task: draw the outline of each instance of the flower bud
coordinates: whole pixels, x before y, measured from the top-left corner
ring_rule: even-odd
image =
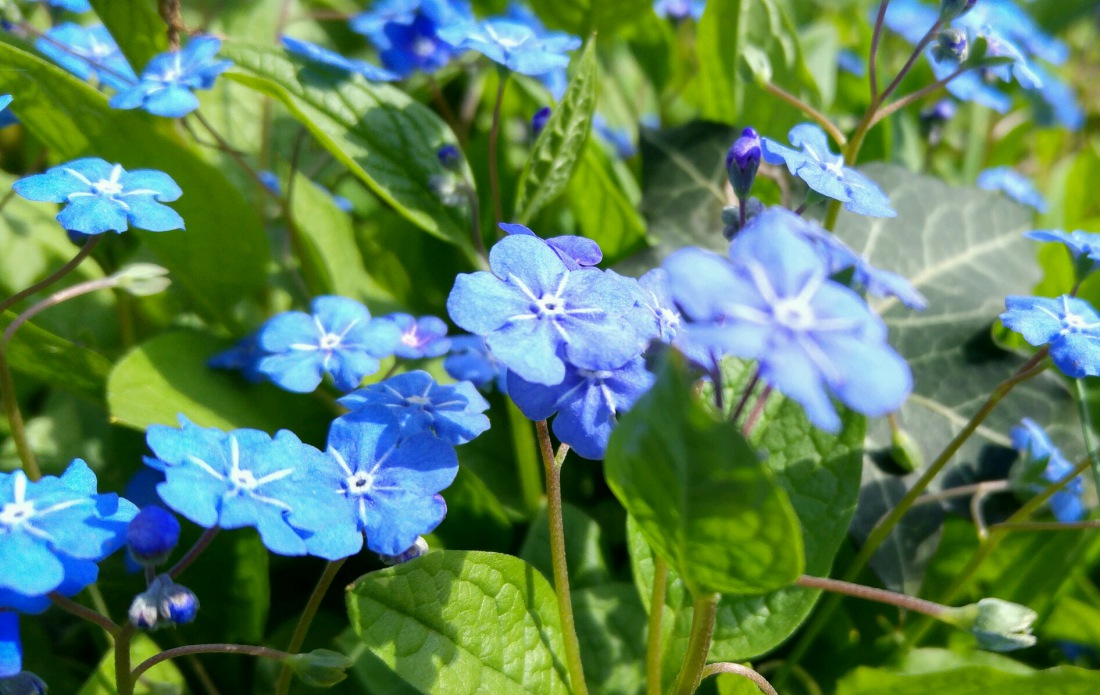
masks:
[[[531,125],[533,136],[537,137],[545,127],[551,115],[551,111],[550,107],[543,107],[536,111],[531,120]]]
[[[129,524],[126,534],[127,544],[132,558],[141,566],[154,567],[165,562],[179,542],[180,525],[176,517],[157,505],[150,505],[141,510]]]
[[[288,656],[285,661],[304,684],[316,687],[330,687],[343,681],[346,677],[346,670],[352,666],[353,662],[348,656],[334,651],[323,649],[318,649],[311,652]]]
[[[1037,618],[1037,613],[1025,606],[994,598],[985,598],[974,604],[947,610],[939,617],[942,621],[972,632],[976,637],[980,648],[991,651],[1005,652],[1032,646],[1036,643],[1036,637],[1031,634],[1032,625]]]
[[[968,40],[965,32],[957,29],[949,28],[940,32],[937,38],[937,43],[932,48],[933,59],[937,62],[960,63],[965,61],[969,54]]]
[[[200,606],[197,596],[189,589],[179,584],[172,582],[164,588],[161,595],[160,604],[158,608],[161,618],[176,625],[193,622]]]
[[[440,148],[437,153],[438,160],[443,167],[450,171],[457,171],[460,167],[462,159],[461,154],[456,146],[452,144],[447,144]]]
[[[429,551],[428,543],[422,536],[418,536],[416,542],[409,548],[400,554],[391,556],[387,555],[380,555],[379,558],[385,564],[390,566],[404,563],[421,556],[425,554]]]
[[[949,22],[967,13],[977,4],[977,0],[941,0],[940,19],[944,22]]]
[[[139,629],[154,630],[173,625],[190,623],[195,619],[200,604],[195,594],[189,589],[173,581],[169,575],[160,575],[153,580],[147,590],[136,596],[129,609],[129,619]]]
[[[725,163],[729,180],[738,199],[746,199],[752,187],[762,157],[760,137],[753,128],[745,128],[740,136],[733,144],[728,151]]]
[[[169,272],[166,268],[155,264],[147,263],[136,263],[124,267],[113,275],[116,282],[115,286],[135,296],[148,296],[162,293],[172,282],[167,276]]]
[[[893,430],[890,451],[890,457],[895,464],[907,474],[924,467],[923,455],[918,444],[907,431],[899,427]]]
[[[23,671],[13,676],[0,679],[0,695],[46,695],[48,692],[48,686],[39,676],[27,671]]]
[[[156,630],[163,626],[159,615],[158,596],[154,595],[150,589],[137,595],[132,602],[128,612],[129,621],[139,630]]]

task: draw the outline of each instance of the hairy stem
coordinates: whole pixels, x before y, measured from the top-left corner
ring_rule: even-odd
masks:
[[[318,611],[324,597],[331,586],[337,574],[347,560],[346,558],[328,562],[311,595],[304,610],[299,619],[287,648],[287,653],[294,654],[299,652],[305,640],[312,622]],[[284,663],[281,670],[275,693],[279,695],[285,695],[289,690],[293,673],[289,664]]]
[[[216,653],[225,654],[240,654],[281,661],[292,655],[275,649],[259,646],[235,644],[207,644],[187,645],[166,650],[146,659],[135,668],[129,676],[135,681],[146,671],[159,663],[187,655]]]
[[[796,585],[806,588],[822,590],[837,594],[850,596],[876,602],[895,606],[934,617],[937,617],[943,613],[945,606],[933,602],[899,593],[844,581],[827,578],[803,575],[796,581]]]
[[[705,667],[703,673],[703,678],[724,673],[738,675],[752,680],[759,690],[767,695],[778,695],[777,691],[770,684],[761,674],[749,667],[738,664],[725,662],[712,664]]]
[[[0,301],[0,314],[23,299],[50,286],[75,269],[86,258],[90,255],[103,239],[103,235],[94,235],[89,237],[76,255],[67,263],[49,276],[4,300]]]
[[[49,593],[48,597],[56,606],[82,619],[95,624],[102,628],[111,638],[115,638],[123,629],[103,614],[56,592]]]
[[[706,660],[712,641],[717,608],[720,597],[716,592],[697,597],[694,602],[692,623],[687,651],[672,691],[673,695],[692,695],[698,687],[703,677]]]
[[[648,628],[646,650],[646,695],[661,695],[661,634],[667,589],[668,571],[668,565],[660,556],[654,554],[654,574],[648,622]]]

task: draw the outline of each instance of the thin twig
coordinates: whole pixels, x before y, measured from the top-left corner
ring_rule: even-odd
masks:
[[[55,591],[48,594],[48,598],[58,607],[74,615],[99,626],[113,638],[122,632],[122,628],[101,613],[77,602]]]
[[[825,115],[804,101],[774,84],[768,82],[763,85],[764,89],[778,98],[801,111],[812,120],[820,125],[840,147],[844,147],[849,141],[834,123]]]
[[[878,96],[877,61],[877,53],[889,0],[882,0],[876,17],[868,61],[868,66],[871,98],[874,102]]]
[[[159,663],[183,656],[198,654],[218,653],[223,654],[240,654],[281,661],[293,655],[275,649],[259,646],[235,644],[198,644],[196,645],[187,645],[166,650],[155,655],[140,663],[129,675],[134,682],[146,671]]]
[[[710,664],[705,667],[703,671],[703,677],[704,679],[710,676],[725,673],[738,675],[752,680],[759,690],[767,695],[778,695],[777,691],[772,686],[760,673],[746,666],[738,664],[724,662]]]

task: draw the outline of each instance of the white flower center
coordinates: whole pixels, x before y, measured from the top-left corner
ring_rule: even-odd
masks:
[[[326,350],[333,350],[340,346],[341,336],[334,333],[326,333],[321,336],[320,343],[320,348]]]
[[[405,402],[407,406],[423,407],[430,404],[431,400],[426,396],[410,396],[404,398]]]
[[[540,317],[549,316],[559,316],[565,314],[565,304],[557,295],[551,294],[545,294],[534,302],[532,309],[534,313]]]
[[[346,478],[345,483],[348,493],[352,495],[361,496],[369,493],[373,485],[373,476],[369,473],[361,471]]]
[[[251,491],[258,487],[259,483],[251,471],[247,470],[235,469],[230,474],[230,481],[236,488]]]
[[[412,43],[412,52],[419,57],[425,58],[431,55],[435,49],[435,42],[426,37],[419,37]]]
[[[13,502],[5,504],[0,513],[0,525],[10,528],[17,528],[32,518],[35,511],[33,502],[24,502]]]
[[[792,300],[786,299],[781,299],[772,306],[772,314],[776,323],[793,331],[805,331],[813,325],[815,318],[813,311],[805,302],[799,299]]]
[[[124,189],[122,185],[116,181],[101,179],[91,185],[93,189],[98,195],[112,196],[120,194]]]
[[[1063,319],[1064,327],[1062,330],[1063,334],[1071,332],[1075,332],[1083,329],[1088,325],[1084,318],[1079,315],[1067,311]]]

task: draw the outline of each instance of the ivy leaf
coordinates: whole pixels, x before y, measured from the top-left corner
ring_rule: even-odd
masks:
[[[365,575],[348,588],[347,603],[348,613],[359,640],[402,678],[422,692],[466,692],[472,687],[502,695],[558,695],[571,693],[568,673],[560,656],[564,650],[554,591],[538,570],[515,557],[476,551],[437,551],[400,565]]]
[[[577,63],[577,68],[559,104],[554,110],[536,141],[519,177],[515,207],[515,219],[522,224],[527,224],[542,207],[551,202],[565,190],[582,155],[591,127],[591,123],[596,104],[598,75],[594,38],[589,41]]]

